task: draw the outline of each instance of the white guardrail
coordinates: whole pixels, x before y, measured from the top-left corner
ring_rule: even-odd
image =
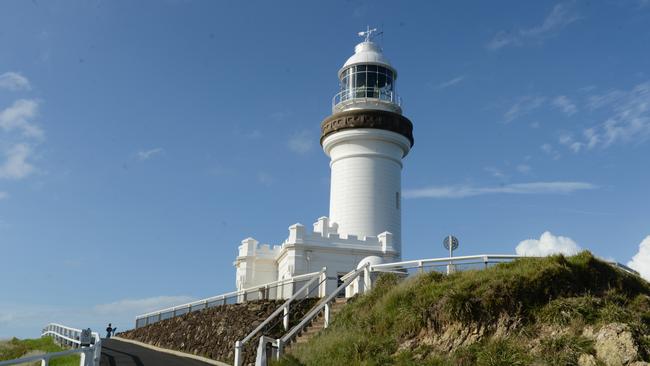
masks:
[[[255,286],[250,288],[235,291],[163,309],[136,316],[135,323],[135,328],[138,328],[195,311],[228,304],[235,304],[253,300],[272,300],[287,299],[291,297],[299,291],[295,290],[321,272],[314,272]]]
[[[76,354],[80,354],[80,366],[99,366],[101,357],[101,339],[98,333],[92,331],[87,339],[83,339],[88,334],[80,329],[73,328],[54,323],[50,323],[43,329],[42,336],[52,336],[56,341],[65,346],[72,347],[74,349],[58,352],[32,356],[13,360],[4,361],[0,361],[0,366],[5,366],[32,363],[40,361],[42,366],[48,366],[51,359]]]
[[[241,366],[243,363],[243,346],[247,343],[256,335],[261,332],[277,317],[282,313],[282,324],[285,331],[289,330],[289,326],[290,304],[299,298],[319,297],[323,297],[327,294],[326,283],[327,283],[326,266],[321,271],[310,274],[311,279],[306,283],[288,299],[282,304],[258,326],[244,338],[235,342],[234,366]]]

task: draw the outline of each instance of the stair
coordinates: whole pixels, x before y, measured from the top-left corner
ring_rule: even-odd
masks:
[[[297,344],[307,343],[312,337],[321,331],[324,327],[325,323],[324,312],[321,312],[312,322],[287,348],[287,352],[290,352],[292,345]],[[330,307],[330,324],[338,312],[345,306],[347,302],[347,298],[336,298]]]

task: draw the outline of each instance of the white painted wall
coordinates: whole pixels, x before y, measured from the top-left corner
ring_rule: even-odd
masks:
[[[374,236],[386,231],[393,234],[394,247],[401,255],[401,179],[402,159],[410,149],[410,141],[400,134],[380,129],[351,129],[337,132],[325,138],[322,147],[331,160],[330,220],[338,225],[338,233],[343,236],[356,235],[360,238]]]

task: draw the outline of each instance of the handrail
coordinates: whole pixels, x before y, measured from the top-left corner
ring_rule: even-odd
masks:
[[[316,274],[311,280],[302,287],[290,298],[277,309],[262,323],[254,330],[241,341],[243,344],[250,340],[254,335],[256,333],[261,330],[265,326],[276,316],[287,306],[301,294],[305,290],[315,282],[326,270],[325,266],[321,271]]]
[[[523,258],[519,255],[500,255],[482,254],[480,255],[461,256],[451,257],[445,257],[425,259],[414,260],[371,265],[370,270],[372,271],[376,271],[384,269],[401,268],[413,268],[425,266],[425,265],[435,263],[448,264],[452,261],[463,261],[475,259],[480,259],[484,262],[488,262],[491,260]]]
[[[235,356],[234,365],[238,366],[242,364],[241,354],[243,346],[274,319],[277,316],[281,313],[285,313],[285,317],[289,316],[287,311],[289,304],[310,287],[316,280],[321,278],[326,271],[326,267],[324,267],[320,272],[315,273],[310,281],[305,284],[280,306],[259,325],[244,338],[240,341],[235,341]]]
[[[456,264],[461,265],[466,264],[489,263],[498,260],[511,260],[523,258],[536,258],[540,256],[534,256],[510,254],[501,254],[497,255],[493,254],[479,254],[481,255],[476,255],[449,257],[444,257],[396,262],[372,265],[370,267],[370,272],[384,272],[388,270],[395,269],[421,268],[433,264],[443,264],[441,265]],[[601,259],[601,260],[630,274],[638,276],[638,272],[620,263],[613,261]],[[475,259],[481,260],[476,262],[466,262]]]
[[[228,297],[233,297],[242,295],[254,291],[256,291],[262,288],[277,286],[296,282],[312,276],[319,272],[311,272],[313,273],[304,274],[280,280],[270,282],[243,289],[222,294],[198,300],[183,304],[177,305],[143,314],[137,315],[136,318],[136,324],[138,320],[163,313],[192,307],[194,305],[199,305],[218,300],[222,300]]]
[[[323,309],[327,305],[344,289],[351,284],[353,280],[354,280],[370,266],[370,263],[366,263],[364,266],[350,272],[354,273],[348,277],[338,288],[325,298],[320,301],[312,310],[305,315],[300,323],[295,326],[288,332],[278,340],[278,348],[280,353],[285,344],[289,343],[297,333],[303,330]]]
[[[92,332],[91,335],[94,341],[90,347],[82,347],[64,351],[26,357],[12,360],[0,361],[0,366],[8,366],[28,363],[36,361],[41,361],[41,366],[48,366],[51,359],[73,354],[80,354],[80,366],[99,366],[101,357],[101,338],[97,332]],[[57,339],[64,339],[81,347],[80,339],[71,338],[68,336],[76,337],[80,337],[82,330],[65,326],[57,323],[51,323],[45,326],[41,335],[52,335]],[[73,334],[63,334],[59,332],[59,329],[67,332]],[[86,359],[89,354],[91,358],[87,363]]]

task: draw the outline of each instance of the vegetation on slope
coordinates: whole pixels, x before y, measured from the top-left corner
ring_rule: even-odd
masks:
[[[44,337],[36,339],[22,339],[14,338],[6,342],[0,342],[0,361],[10,360],[20,358],[31,352],[40,351],[44,353],[51,353],[64,351],[65,349],[56,344],[52,337]],[[69,355],[67,356],[53,358],[48,365],[57,366],[79,366],[79,355]]]
[[[595,258],[588,251],[572,257],[555,256],[551,257],[522,259],[483,270],[461,272],[448,276],[437,273],[427,273],[402,281],[395,275],[382,275],[371,292],[354,300],[339,313],[331,326],[303,345],[295,345],[290,354],[278,363],[285,365],[577,365],[579,357],[591,357],[596,354],[593,334],[606,324],[621,323],[633,334],[639,346],[635,359],[648,360],[650,349],[650,285],[638,277],[627,274]],[[602,362],[593,357],[595,364]]]

